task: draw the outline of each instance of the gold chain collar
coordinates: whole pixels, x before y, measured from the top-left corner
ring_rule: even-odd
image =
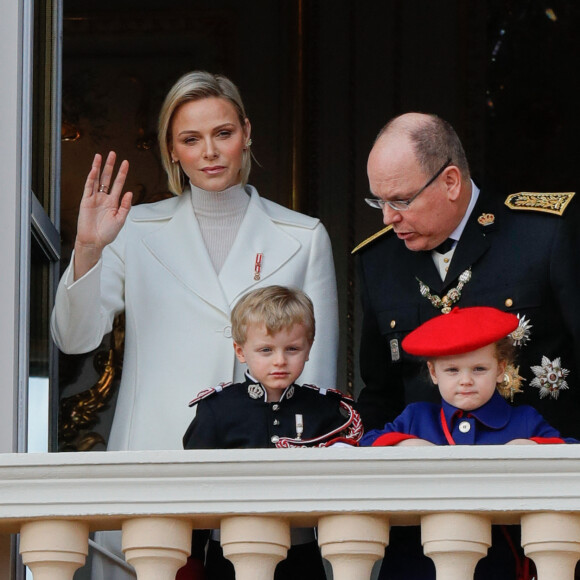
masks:
[[[443,314],[447,314],[451,312],[452,306],[458,302],[461,297],[461,292],[463,288],[471,279],[471,268],[467,268],[459,277],[459,281],[456,287],[451,289],[442,297],[435,294],[431,294],[430,288],[420,280],[416,278],[419,283],[420,292],[422,296],[428,299],[435,308],[441,309]]]

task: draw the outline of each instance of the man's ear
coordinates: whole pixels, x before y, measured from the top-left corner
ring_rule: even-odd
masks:
[[[247,362],[243,351],[243,346],[238,344],[234,340],[233,345],[236,357],[238,358],[239,362],[243,363]]]
[[[453,165],[451,165],[445,169],[443,176],[444,182],[447,189],[447,196],[450,201],[457,201],[460,195],[462,187],[462,176],[459,168]]]

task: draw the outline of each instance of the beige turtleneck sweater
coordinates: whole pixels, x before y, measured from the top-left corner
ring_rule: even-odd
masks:
[[[203,239],[217,274],[219,274],[232,247],[243,219],[250,200],[249,196],[241,185],[237,184],[221,192],[206,191],[191,184],[192,200],[195,214],[199,223]]]

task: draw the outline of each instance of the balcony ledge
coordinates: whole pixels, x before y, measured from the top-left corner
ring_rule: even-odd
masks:
[[[82,519],[89,522],[92,529],[117,529],[125,519],[138,516],[158,515],[183,517],[192,521],[194,527],[217,527],[223,515],[272,514],[288,516],[294,525],[314,525],[321,514],[348,513],[388,514],[392,525],[418,523],[421,514],[445,512],[464,512],[490,514],[494,523],[514,523],[525,513],[545,511],[580,512],[580,445],[539,445],[535,446],[500,446],[405,448],[361,448],[115,452],[40,454],[0,454],[0,532],[17,532],[22,521],[49,518]]]

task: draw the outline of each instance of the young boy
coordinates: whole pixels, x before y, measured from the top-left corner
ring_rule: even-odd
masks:
[[[510,335],[518,328],[518,317],[489,307],[456,308],[448,314],[444,314],[428,321],[406,336],[402,343],[403,349],[410,354],[426,358],[430,378],[439,389],[442,399],[441,405],[426,403],[411,403],[392,423],[363,435],[360,446],[537,444],[577,442],[573,439],[563,439],[557,430],[550,426],[534,408],[527,406],[512,407],[501,395],[511,398],[519,389],[517,371],[513,366],[514,340]],[[418,528],[395,529],[379,575],[379,580],[428,580],[436,577],[433,563],[421,551]],[[475,579],[492,578],[499,580],[531,578],[530,564],[521,551],[517,526],[493,526],[492,545],[487,557],[481,560],[476,569]]]
[[[189,405],[198,405],[196,416],[184,436],[183,441],[185,449],[290,447],[295,446],[326,446],[340,442],[356,445],[363,432],[358,414],[351,405],[352,399],[333,389],[319,389],[311,385],[298,386],[295,382],[302,372],[314,340],[315,324],[312,302],[303,291],[277,286],[270,286],[250,292],[241,298],[232,311],[231,319],[235,353],[239,360],[247,365],[246,380],[242,383],[225,385],[203,391]]]
[[[371,431],[362,438],[360,446],[486,444],[491,445],[577,442],[572,439],[564,440],[557,430],[550,426],[534,408],[526,405],[511,407],[497,390],[510,394],[510,383],[518,379],[508,370],[513,368],[513,340],[509,336],[518,326],[518,317],[490,307],[473,307],[461,309],[456,307],[448,314],[441,315],[428,321],[406,336],[402,343],[403,349],[410,354],[427,358],[427,366],[432,381],[439,389],[442,399],[441,406],[430,403],[412,403],[391,423],[386,424],[383,429]]]
[[[315,323],[312,302],[303,291],[278,286],[270,286],[249,292],[233,308],[231,318],[235,353],[240,362],[247,364],[246,380],[242,383],[225,385],[203,391],[189,405],[198,405],[196,415],[182,440],[186,449],[251,448],[314,446],[318,447],[340,444],[356,445],[362,434],[362,425],[358,414],[351,405],[352,400],[336,390],[296,384],[308,358],[315,334]],[[307,579],[320,580],[326,578],[313,529],[292,530],[293,541],[287,558],[276,567],[275,580]],[[224,559],[217,541],[210,541],[206,563],[206,580],[226,580],[234,578],[233,565]]]

